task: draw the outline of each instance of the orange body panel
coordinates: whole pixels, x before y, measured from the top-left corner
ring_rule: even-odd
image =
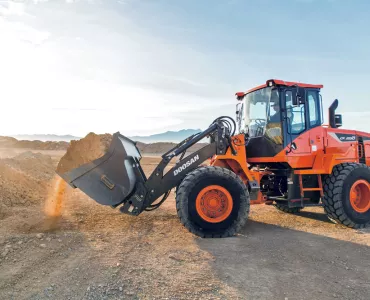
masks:
[[[364,148],[366,155],[365,160],[366,158],[366,164],[369,165],[370,165],[370,140],[366,141],[364,141]]]
[[[364,147],[366,155],[366,163],[370,165],[370,134],[351,130],[326,128],[324,127],[316,127],[304,133],[295,139],[294,141],[298,148],[288,153],[290,147],[287,147],[282,151],[273,157],[253,158],[247,158],[247,162],[256,164],[260,163],[277,162],[286,162],[294,169],[309,169],[309,170],[297,172],[303,174],[330,174],[334,166],[341,163],[350,162],[359,162],[360,159],[359,146],[357,139],[352,140],[352,136],[356,137],[361,136],[369,139],[368,141],[364,141]],[[341,140],[337,135],[349,136],[350,140]]]
[[[246,182],[251,181],[255,181],[259,179],[259,174],[255,172],[250,171],[248,167],[246,156],[246,148],[244,142],[244,134],[240,134],[231,138],[234,148],[238,155],[233,155],[230,147],[224,155],[217,155],[211,160],[210,164],[216,166],[228,167],[230,169],[235,173],[240,176],[243,181]]]
[[[231,148],[230,147],[224,155],[215,155],[211,160],[210,165],[224,167],[230,169],[240,177],[247,186],[250,181],[260,182],[263,175],[265,175],[265,172],[255,171],[250,170],[247,162],[246,155],[246,148],[244,142],[244,134],[240,134],[233,137],[232,138],[233,147],[237,153],[236,156],[232,154]],[[263,204],[266,200],[265,196],[259,191],[256,199],[251,200],[251,204]]]
[[[274,155],[270,157],[255,157],[260,149],[249,149],[251,157],[247,157],[244,142],[244,136],[240,134],[232,138],[238,155],[232,155],[230,148],[225,155],[215,156],[212,160],[212,164],[228,168],[238,174],[253,193],[251,204],[265,203],[270,205],[274,201],[281,201],[288,200],[290,205],[293,201],[302,201],[302,207],[304,206],[303,201],[311,199],[305,197],[305,192],[310,193],[314,205],[316,204],[317,196],[324,197],[322,174],[331,174],[336,165],[344,163],[365,163],[370,167],[370,133],[342,129],[336,125],[341,122],[341,117],[334,114],[338,104],[338,100],[335,100],[329,109],[329,125],[318,126],[303,132],[292,141],[284,135],[290,143],[283,149],[280,143],[275,141],[265,133],[264,138],[275,144],[270,150],[260,151],[261,155]],[[241,101],[248,94],[267,87],[283,86],[287,87],[295,86],[305,89],[321,89],[324,85],[292,82],[270,78],[265,84],[250,89],[246,92],[236,92],[237,100]],[[360,181],[352,191],[351,198],[357,207],[358,211],[368,208],[369,202],[359,202],[359,198],[368,198],[370,185]],[[264,145],[270,146],[265,140],[259,144],[255,139],[249,147],[257,147]],[[288,185],[283,187],[284,191],[280,189],[281,178],[286,178]],[[272,176],[266,176],[269,169],[273,172]],[[305,175],[316,175],[318,179],[311,179],[316,176],[303,176]],[[276,147],[282,150],[276,154]],[[299,184],[300,196],[298,191],[296,184]],[[257,194],[258,188],[262,189]],[[312,185],[312,181],[318,184]]]
[[[233,146],[238,154],[233,155],[230,147],[224,155],[215,155],[212,159],[210,164],[216,166],[221,166],[230,169],[239,176],[245,184],[252,181],[260,183],[261,179],[267,173],[258,169],[250,169],[250,164],[255,164],[279,162],[284,162],[289,164],[291,168],[295,170],[294,174],[301,175],[331,174],[332,170],[335,165],[347,162],[359,162],[362,157],[363,153],[366,153],[366,164],[370,166],[370,134],[351,130],[337,129],[322,126],[311,129],[295,139],[294,142],[297,146],[296,150],[290,151],[289,146],[273,157],[248,158],[246,154],[246,147],[244,143],[244,135],[240,134],[232,137]],[[266,197],[259,191],[257,197],[258,198],[251,200],[251,204],[260,204],[266,202]],[[360,149],[357,139],[358,135],[364,138],[364,151]],[[309,190],[320,190],[322,193],[322,183],[319,179],[320,186],[318,188]]]

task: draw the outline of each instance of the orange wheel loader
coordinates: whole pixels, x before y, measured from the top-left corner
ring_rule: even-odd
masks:
[[[295,213],[308,206],[323,206],[328,217],[334,222],[353,228],[363,228],[370,224],[370,133],[342,129],[342,116],[335,113],[338,106],[338,99],[329,107],[329,125],[323,125],[323,110],[320,92],[322,85],[307,84],[271,79],[264,84],[245,92],[236,93],[236,118],[219,117],[203,132],[189,137],[164,154],[161,161],[149,177],[144,174],[140,164],[141,156],[135,142],[117,132],[106,154],[98,159],[65,173],[59,175],[74,188],[78,188],[100,204],[118,208],[122,213],[137,216],[144,211],[151,211],[159,207],[167,198],[172,188],[176,188],[176,208],[181,223],[191,232],[200,237],[228,237],[238,232],[248,219],[251,204],[269,204],[284,212]],[[208,143],[201,149],[185,156],[187,148],[208,137]],[[173,158],[178,158],[177,164],[165,173],[165,168]]]

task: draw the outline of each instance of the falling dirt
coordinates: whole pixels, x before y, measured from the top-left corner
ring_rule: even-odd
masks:
[[[66,183],[63,179],[58,176],[57,175],[54,179],[54,181],[53,188],[51,189],[49,194],[45,202],[45,204],[44,211],[47,216],[52,217],[57,217],[61,215],[63,205],[63,201],[65,193],[66,187]]]
[[[53,183],[51,188],[50,188],[48,196],[45,200],[44,207],[44,213],[46,217],[44,220],[43,227],[44,231],[52,231],[58,228],[58,225],[61,219],[62,215],[62,211],[65,204],[66,195],[66,188],[67,184],[62,178],[57,175],[53,179]]]

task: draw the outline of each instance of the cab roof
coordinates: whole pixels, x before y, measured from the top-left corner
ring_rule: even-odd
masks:
[[[247,94],[266,87],[271,86],[278,86],[276,85],[283,86],[296,86],[304,88],[314,88],[319,89],[323,88],[323,85],[319,84],[309,84],[297,82],[292,82],[276,79],[268,79],[265,84],[255,87],[251,89],[246,92],[238,92],[235,94],[238,98],[243,97]]]

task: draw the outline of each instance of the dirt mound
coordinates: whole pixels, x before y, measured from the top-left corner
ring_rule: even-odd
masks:
[[[72,140],[69,146],[65,155],[61,158],[56,169],[57,173],[63,173],[75,168],[79,167],[84,164],[101,157],[105,154],[111,144],[112,138],[112,134],[104,134],[98,135],[94,133],[90,133],[83,138],[79,140]]]
[[[72,140],[64,156],[60,160],[56,169],[56,172],[60,174],[70,171],[72,169],[77,168],[86,163],[88,163],[103,156],[108,149],[112,141],[113,136],[110,134],[96,134],[92,132],[79,140]],[[137,146],[141,154],[163,154],[175,146],[175,143],[169,143],[161,142],[150,144],[145,144],[137,141]],[[203,143],[197,143],[188,149],[188,152],[194,152],[207,145]]]
[[[10,137],[0,136],[0,145],[5,147],[6,146],[11,146],[11,145],[16,143],[17,141],[18,140],[12,137]]]
[[[58,142],[52,141],[47,141],[45,142],[37,140],[32,141],[28,140],[18,140],[14,138],[10,137],[6,137],[0,136],[0,147],[5,148],[19,148],[24,149],[45,150],[66,150],[68,147],[69,143],[67,142],[62,141]]]
[[[17,141],[17,142],[14,148],[24,148],[40,150],[66,150],[69,144],[70,143],[62,141],[60,142],[56,142],[48,141],[44,142],[40,141],[36,141],[20,140],[22,141]]]
[[[52,168],[53,164],[53,160],[50,156],[39,153],[35,153],[28,151],[23,153],[22,153],[13,158],[2,159],[3,163],[19,172],[21,172],[38,180],[49,180],[55,175]]]
[[[5,204],[1,203],[0,204],[0,220],[4,219],[9,213],[9,209],[8,208]]]
[[[50,156],[37,153],[25,152],[13,158],[0,159],[0,197],[1,211],[5,211],[4,207],[10,207],[20,205],[28,205],[42,202],[47,194],[47,190],[49,187],[49,182],[54,176],[53,166],[54,164]]]

